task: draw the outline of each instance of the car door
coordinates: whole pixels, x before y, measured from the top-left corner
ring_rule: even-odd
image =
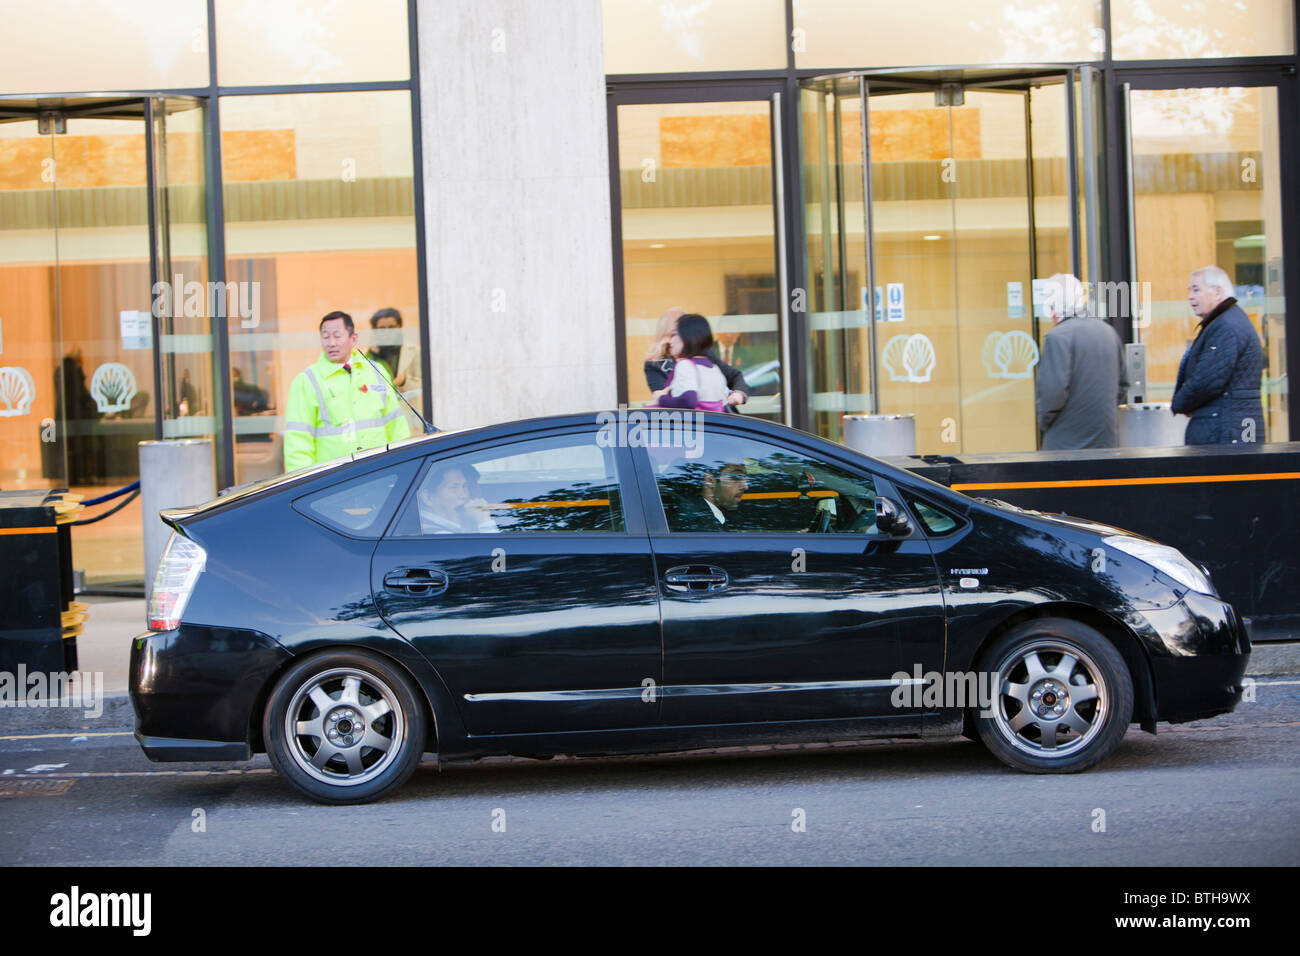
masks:
[[[902,507],[897,490],[886,480],[811,449],[733,426],[711,423],[693,458],[666,447],[639,450],[638,466],[658,573],[664,632],[663,722],[672,725],[912,716],[920,709],[894,707],[895,673],[937,670],[942,662],[945,615],[935,560],[919,529],[901,537],[880,533],[875,525],[875,498],[885,497]]]
[[[661,682],[662,653],[656,580],[643,518],[627,449],[598,446],[594,429],[515,438],[430,458],[372,561],[372,590],[383,617],[433,664],[455,699],[470,735],[507,735],[639,727],[658,724],[659,698],[648,690]],[[462,521],[448,520],[447,495],[463,500]]]

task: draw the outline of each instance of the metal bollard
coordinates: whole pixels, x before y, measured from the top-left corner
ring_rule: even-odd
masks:
[[[146,599],[151,596],[156,569],[171,532],[159,517],[159,510],[198,504],[215,498],[215,462],[212,442],[208,439],[139,441],[140,480],[143,523],[145,585]]]
[[[855,450],[874,457],[910,456],[916,453],[915,420],[913,414],[861,414],[843,416],[843,444]]]
[[[1121,404],[1118,409],[1118,438],[1120,447],[1183,446],[1188,419],[1184,416],[1177,416],[1172,413],[1168,402],[1149,402],[1134,404]]]

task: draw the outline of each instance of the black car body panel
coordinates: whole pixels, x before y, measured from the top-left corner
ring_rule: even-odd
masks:
[[[940,734],[960,727],[960,712],[895,707],[889,692],[897,673],[973,670],[990,638],[1029,616],[1055,614],[1083,619],[1115,642],[1133,675],[1137,700],[1134,721],[1185,720],[1231,710],[1239,699],[1249,644],[1236,612],[1213,596],[1190,592],[1139,560],[1100,544],[1115,529],[983,502],[808,434],[740,416],[704,415],[707,426],[798,449],[872,476],[880,493],[912,509],[913,530],[906,536],[669,534],[647,459],[637,447],[617,449],[627,527],[625,533],[460,535],[403,539],[384,535],[430,460],[495,443],[593,429],[594,412],[414,438],[342,463],[276,479],[163,517],[206,549],[207,560],[177,630],[143,634],[132,648],[131,673],[138,737],[152,759],[193,759],[197,752],[239,754],[231,745],[261,751],[260,720],[270,688],[289,663],[317,649],[355,646],[397,662],[419,685],[432,717],[428,747],[446,761],[502,754],[639,752],[761,741]],[[396,489],[373,531],[353,536],[314,519],[300,502],[352,479],[393,471]],[[719,594],[681,595],[663,585],[667,570],[695,565],[724,569],[729,585]],[[387,584],[412,567],[446,575],[439,595],[411,595]],[[922,533],[915,510],[917,500],[942,509],[958,521],[949,533]],[[788,574],[795,549],[803,549],[807,572]]]

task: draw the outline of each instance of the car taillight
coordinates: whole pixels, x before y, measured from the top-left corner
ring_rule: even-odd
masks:
[[[147,625],[150,630],[169,630],[178,627],[180,620],[198,577],[205,567],[206,551],[190,539],[173,531],[158,566],[147,610]]]

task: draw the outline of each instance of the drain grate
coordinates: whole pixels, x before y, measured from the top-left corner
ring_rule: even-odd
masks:
[[[46,778],[4,779],[0,778],[0,798],[7,798],[37,796],[55,796],[64,794],[72,787],[74,780],[66,778]]]

